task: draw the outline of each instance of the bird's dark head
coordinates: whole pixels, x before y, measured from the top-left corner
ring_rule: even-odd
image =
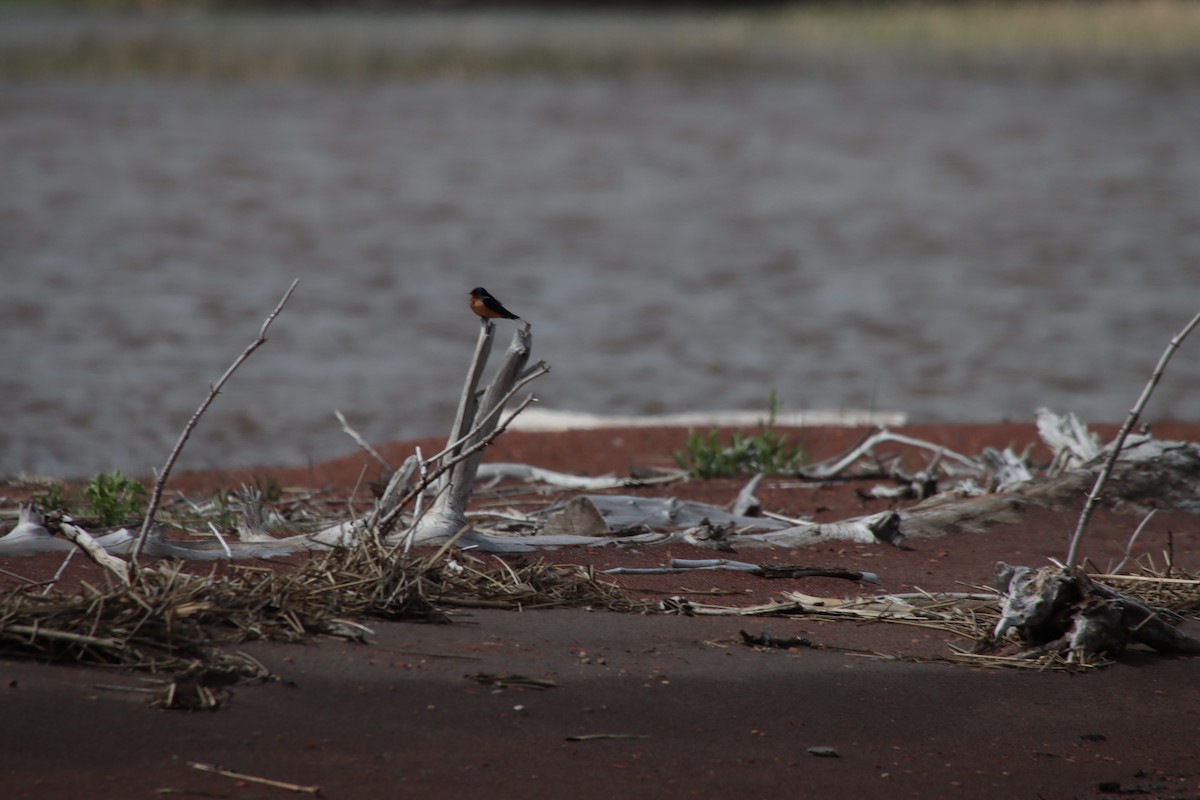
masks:
[[[470,293],[472,297],[480,298],[488,296],[488,292],[482,287],[477,287],[472,289]]]

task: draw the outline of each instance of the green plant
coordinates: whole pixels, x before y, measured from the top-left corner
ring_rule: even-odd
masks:
[[[733,477],[760,473],[775,474],[792,470],[800,460],[802,452],[800,447],[789,443],[787,435],[773,429],[779,404],[775,391],[771,390],[769,397],[769,414],[767,420],[759,420],[756,434],[749,434],[735,430],[728,445],[722,445],[718,429],[714,427],[706,435],[689,428],[689,436],[684,450],[675,452],[676,462],[691,475],[700,478]]]
[[[53,483],[47,483],[43,490],[30,496],[30,501],[41,513],[49,513],[57,511],[67,512],[67,501],[64,495],[65,491],[63,484]]]
[[[277,478],[269,474],[264,475],[255,475],[253,478],[253,485],[262,494],[262,501],[267,504],[276,503],[283,498],[284,488]]]
[[[236,530],[238,519],[238,512],[234,498],[235,491],[222,489],[215,494],[210,503],[210,507],[202,517],[205,529],[213,526],[222,531],[230,532]]]
[[[84,496],[93,511],[103,525],[117,525],[140,514],[145,502],[146,490],[143,484],[123,475],[118,469],[110,473],[99,473],[91,478],[84,488]]]

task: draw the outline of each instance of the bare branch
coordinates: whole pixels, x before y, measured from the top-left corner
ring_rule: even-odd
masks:
[[[982,471],[978,461],[947,449],[937,444],[892,432],[886,428],[882,428],[864,440],[844,455],[835,459],[806,467],[802,471],[803,475],[816,478],[829,478],[837,475],[864,456],[872,452],[877,445],[888,443],[896,443],[929,450],[935,453],[939,462],[944,457],[955,461],[962,465],[972,469]]]
[[[135,569],[145,541],[153,525],[167,480],[176,461],[200,418],[215,399],[224,385],[232,375],[251,354],[267,341],[266,334],[269,327],[290,298],[299,282],[296,278],[261,326],[258,338],[247,347],[210,389],[209,393],[188,422],[159,474],[154,487],[142,526],[130,554],[130,562]]]
[[[1108,571],[1111,573],[1120,573],[1122,569],[1126,566],[1131,557],[1133,547],[1140,535],[1147,525],[1157,512],[1157,509],[1152,509],[1137,527],[1131,537],[1125,549],[1122,560],[1114,567]]]
[[[1080,543],[1087,525],[1098,502],[1100,496],[1114,469],[1127,436],[1137,422],[1151,395],[1165,372],[1166,367],[1174,353],[1185,339],[1200,323],[1200,313],[1197,313],[1185,327],[1185,328],[1173,337],[1164,351],[1141,395],[1130,412],[1124,424],[1111,445],[1111,452],[1095,482],[1081,514],[1075,531],[1072,537],[1065,563],[1069,568],[1076,565]]]
[[[454,452],[468,440],[480,432],[520,389],[533,380],[549,372],[550,368],[543,362],[538,362],[526,372],[508,392],[468,431],[424,462],[430,465],[450,453]],[[532,396],[522,404],[521,410],[532,401]],[[515,413],[507,419],[512,420]]]
[[[465,429],[472,425],[477,410],[478,402],[477,388],[491,352],[494,324],[486,318],[481,318],[481,328],[466,380],[463,393],[449,437],[452,442],[449,449],[457,448],[467,436]]]

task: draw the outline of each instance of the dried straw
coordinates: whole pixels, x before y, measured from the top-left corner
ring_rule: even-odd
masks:
[[[640,606],[586,568],[535,563],[515,569],[498,558],[492,566],[464,566],[444,551],[426,558],[400,559],[377,540],[367,539],[357,546],[311,557],[296,571],[246,566],[232,566],[226,574],[195,575],[173,561],[139,571],[128,585],[93,586],[82,582],[78,594],[37,594],[29,586],[12,590],[0,600],[0,655],[46,661],[109,665],[176,674],[212,676],[217,673],[239,679],[266,677],[262,666],[221,646],[248,640],[301,641],[319,633],[361,639],[363,629],[341,618],[349,616],[448,623],[443,606],[494,607],[520,609],[579,606],[629,611]]]

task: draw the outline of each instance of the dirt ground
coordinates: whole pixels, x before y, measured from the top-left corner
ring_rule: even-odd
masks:
[[[270,668],[280,680],[233,687],[229,704],[214,712],[161,711],[146,704],[145,674],[0,660],[0,784],[9,798],[286,797],[312,786],[329,798],[640,797],[1200,798],[1200,751],[1191,735],[1200,725],[1200,695],[1194,691],[1196,661],[1131,650],[1112,666],[1079,674],[987,668],[949,662],[953,635],[923,627],[772,617],[689,617],[576,610],[512,611],[459,609],[449,626],[378,622],[366,646],[329,638],[303,645],[251,642],[240,647]],[[719,572],[615,578],[631,597],[655,601],[675,595],[734,606],[764,602],[790,589],[828,597],[923,590],[959,591],[989,583],[997,560],[1037,567],[1064,555],[1083,497],[1060,508],[1026,509],[1019,521],[933,539],[908,539],[904,548],[840,543],[801,549],[745,549],[723,556],[762,563],[801,564],[876,572],[883,587],[832,579],[776,580]],[[625,475],[671,464],[688,431],[623,429],[558,434],[508,433],[488,452],[487,461],[514,461],[576,473]],[[343,497],[375,478],[364,456],[356,454],[325,464],[286,470],[242,470],[179,476],[173,488],[198,494],[265,477]],[[864,499],[861,492],[878,481],[821,486],[780,478],[767,480],[758,493],[768,510],[825,521],[887,509],[894,501]],[[1133,554],[1193,572],[1200,570],[1200,527],[1189,513],[1159,512],[1140,535]],[[974,456],[985,446],[1022,448],[1038,438],[1031,424],[908,427],[903,432]],[[550,561],[599,567],[659,565],[674,557],[713,557],[712,550],[665,544],[638,548],[566,548],[545,555]],[[1083,550],[1099,570],[1116,563],[1143,515],[1135,509],[1104,509],[1095,517]],[[624,491],[728,504],[742,481],[692,481]],[[813,460],[845,450],[864,433],[851,428],[789,431]],[[1,578],[47,579],[61,556],[0,559]],[[815,647],[761,650],[742,644],[739,631],[808,638]],[[1200,424],[1156,424],[1158,438],[1200,441]],[[195,762],[296,785],[290,790],[200,770]],[[528,491],[481,493],[479,504],[534,503]],[[91,565],[73,564],[63,581],[95,578]],[[412,442],[382,448],[393,462],[412,450]],[[912,452],[905,466],[919,469],[926,457]]]

